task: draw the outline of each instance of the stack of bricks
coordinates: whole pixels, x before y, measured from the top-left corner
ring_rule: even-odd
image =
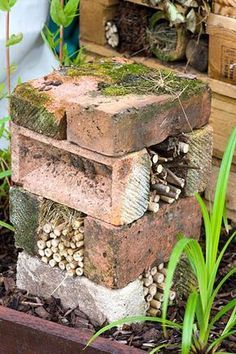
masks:
[[[193,193],[204,191],[211,163],[212,133],[208,125],[210,110],[210,93],[208,87],[197,80],[169,75],[165,72],[153,71],[141,65],[116,59],[86,64],[77,69],[68,68],[33,81],[18,85],[11,98],[12,134],[12,179],[14,183],[10,193],[11,220],[15,228],[16,245],[24,250],[19,255],[17,270],[17,285],[31,293],[46,297],[52,294],[60,298],[65,307],[78,307],[99,325],[125,316],[145,314],[147,308],[143,289],[142,274],[161,263],[167,261],[178,233],[198,238],[200,233],[201,215]],[[191,162],[185,174],[184,184],[179,200],[168,203],[161,201],[159,211],[155,213],[149,210],[152,172],[153,151],[173,136],[184,136],[188,143],[187,155],[191,156]]]

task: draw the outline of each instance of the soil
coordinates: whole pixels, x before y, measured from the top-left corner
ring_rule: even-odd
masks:
[[[85,314],[78,308],[72,310],[64,309],[61,304],[59,299],[52,297],[48,299],[31,295],[24,291],[17,289],[15,284],[16,274],[16,266],[17,256],[20,251],[15,248],[13,235],[6,230],[0,229],[0,305],[51,321],[70,327],[88,329],[94,332],[97,330]],[[143,324],[137,323],[130,325],[126,325],[121,329],[114,329],[106,333],[104,336],[116,341],[148,351],[157,346],[163,346],[160,353],[179,353],[178,349],[181,338],[176,330],[168,329],[168,337],[164,338],[160,324],[146,323]],[[222,306],[232,299],[236,297],[236,277],[229,280],[222,289],[221,293],[217,298],[214,304],[214,311],[218,311]],[[236,240],[230,246],[222,262],[219,273],[219,279],[232,268],[236,266]],[[183,318],[185,303],[184,301],[178,301],[178,306],[169,306],[169,318],[177,322],[181,322]],[[236,336],[232,336],[223,342],[222,349],[227,352],[236,353]],[[225,315],[214,329],[212,339],[217,337],[224,327],[228,317]],[[224,234],[222,239],[226,239]],[[168,349],[165,347],[168,343]]]

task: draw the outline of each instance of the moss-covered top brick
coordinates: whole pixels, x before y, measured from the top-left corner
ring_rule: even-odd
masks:
[[[40,91],[29,83],[24,83],[17,86],[11,96],[10,102],[10,106],[11,116],[14,123],[18,124],[36,132],[51,137],[59,139],[65,139],[66,135],[66,120],[63,112],[58,115],[54,112],[48,109],[51,103],[51,99],[49,95],[45,92]]]
[[[142,64],[132,63],[119,63],[108,59],[109,60],[98,61],[91,63],[84,64],[78,68],[70,68],[66,70],[66,75],[72,77],[91,76],[98,77],[100,80],[98,87],[101,93],[106,96],[121,96],[129,94],[158,94],[169,94],[185,98],[201,93],[206,89],[206,85],[202,82],[196,79],[190,79],[185,77],[181,77],[169,70],[157,70],[148,68]]]

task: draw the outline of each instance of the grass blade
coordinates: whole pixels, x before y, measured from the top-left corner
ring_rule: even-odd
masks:
[[[192,342],[193,328],[194,324],[194,320],[196,312],[196,308],[198,296],[199,296],[197,292],[194,292],[189,295],[186,306],[185,311],[183,326],[182,341],[182,354],[189,354],[190,349]]]
[[[9,224],[6,223],[2,221],[0,221],[0,227],[2,227],[14,232],[15,231],[14,227]]]
[[[168,303],[169,299],[169,295],[175,270],[178,263],[183,252],[186,247],[192,240],[193,239],[183,238],[177,242],[172,251],[168,265],[167,275],[166,280],[166,284],[164,294],[164,299],[163,303],[162,312],[163,326],[164,334],[166,334],[165,325]]]
[[[114,322],[104,327],[94,334],[89,340],[85,348],[86,348],[99,336],[110,329],[114,328],[114,327],[122,325],[127,323],[140,322],[149,321],[153,322],[162,323],[164,322],[162,318],[155,317],[139,316],[136,316],[132,317],[128,317]],[[165,320],[166,326],[169,327],[174,328],[178,330],[182,330],[182,326],[174,322],[167,320]]]

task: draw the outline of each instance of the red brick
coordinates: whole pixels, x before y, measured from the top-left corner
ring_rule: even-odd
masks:
[[[191,88],[194,84],[194,80],[187,80],[184,92],[178,100],[173,94],[168,94],[141,92],[126,95],[112,96],[106,96],[101,87],[108,85],[112,79],[108,71],[96,64],[96,69],[82,66],[78,69],[69,69],[61,73],[55,72],[45,77],[22,84],[15,89],[11,98],[11,113],[13,122],[41,134],[58,139],[66,139],[84,148],[109,156],[120,156],[160,143],[167,137],[201,127],[207,124],[210,116],[210,91],[208,87],[200,84],[197,90]],[[117,64],[112,62],[117,73],[125,64],[124,74],[131,63],[120,59]],[[139,74],[135,75],[135,80],[142,81],[142,77],[146,75],[147,68],[139,65]],[[101,69],[100,75],[95,71]]]
[[[131,95],[116,97],[105,97],[101,95],[87,97],[86,101],[79,97],[75,100],[71,100],[71,104],[67,107],[67,139],[79,145],[94,151],[110,156],[120,156],[126,153],[134,151],[160,143],[169,136],[176,135],[183,132],[188,132],[195,128],[199,128],[207,124],[210,116],[210,96],[209,89],[205,89],[204,91],[189,98],[181,100],[182,108],[179,101],[170,95]]]
[[[141,217],[147,209],[150,185],[150,159],[146,149],[118,158],[110,158],[82,148],[74,144],[46,137],[19,126],[12,124],[12,165],[13,171],[12,178],[15,183],[22,186],[25,190],[83,212],[89,215],[115,225],[128,224]]]
[[[90,279],[102,285],[113,288],[121,288],[138,277],[143,271],[153,264],[167,261],[172,248],[176,241],[176,235],[180,233],[197,238],[200,236],[201,216],[199,207],[195,197],[181,199],[172,205],[163,205],[158,213],[146,213],[141,219],[127,226],[116,227],[95,219],[91,217],[87,217],[85,221],[85,257],[84,261],[85,275]]]

